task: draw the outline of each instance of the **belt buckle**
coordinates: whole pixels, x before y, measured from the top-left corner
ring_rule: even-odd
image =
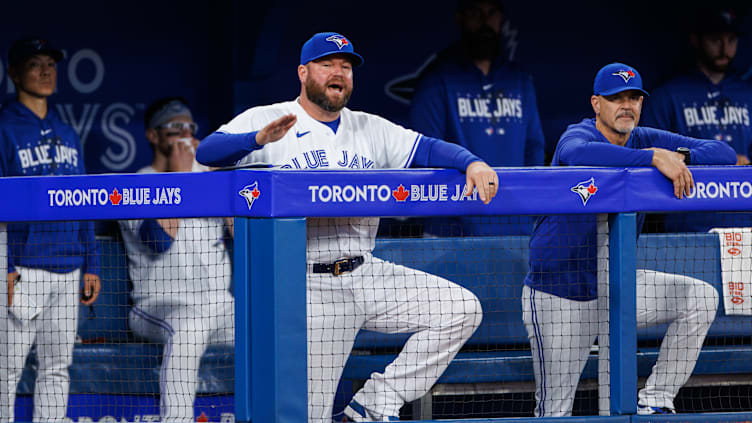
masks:
[[[332,274],[335,276],[337,276],[347,271],[348,270],[340,270],[341,265],[347,264],[350,261],[347,259],[340,259],[342,260],[338,260],[333,263],[333,267]]]

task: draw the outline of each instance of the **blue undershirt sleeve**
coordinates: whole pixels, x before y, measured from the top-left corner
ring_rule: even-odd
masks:
[[[416,168],[421,167],[452,168],[464,172],[470,164],[481,159],[474,155],[469,151],[461,146],[431,137],[422,136],[410,167]]]
[[[255,138],[258,131],[253,132],[238,134],[231,134],[220,132],[214,132],[202,140],[199,144],[196,154],[197,161],[205,165],[216,167],[229,166],[233,165],[252,152],[263,148],[257,144]]]
[[[653,155],[653,151],[628,148],[604,142],[587,141],[576,137],[567,137],[561,139],[559,143],[559,157],[562,164],[573,166],[604,166],[608,167],[651,166]]]
[[[155,253],[163,253],[168,250],[174,241],[175,240],[166,233],[156,219],[145,219],[142,223],[139,229],[139,237],[144,244]]]

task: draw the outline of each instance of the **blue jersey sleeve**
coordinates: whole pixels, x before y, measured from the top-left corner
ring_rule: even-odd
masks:
[[[674,151],[679,147],[688,147],[690,150],[691,164],[696,165],[732,165],[736,163],[736,153],[729,145],[724,142],[713,140],[703,140],[685,136],[658,129],[650,128],[641,128],[640,136],[650,140],[650,146]]]
[[[560,140],[557,149],[560,164],[572,166],[605,166],[609,167],[632,166],[650,166],[652,162],[653,152],[648,150],[643,150],[624,147],[602,141],[594,140],[591,133],[583,129],[567,130]]]
[[[525,166],[539,166],[543,165],[544,153],[544,147],[545,141],[537,105],[537,101],[534,87],[532,82],[532,78],[529,78],[526,87],[526,103],[529,109],[525,114],[530,117],[528,124],[526,136],[525,155]]]
[[[83,247],[85,256],[84,258],[83,273],[87,273],[99,275],[100,263],[100,247],[95,235],[94,222],[90,221],[83,221],[79,223],[79,241]]]
[[[233,165],[252,152],[263,148],[256,143],[256,135],[258,131],[239,134],[231,134],[220,132],[214,132],[202,140],[197,148],[196,155],[197,161],[205,165],[217,167]]]
[[[482,160],[463,147],[434,138],[422,136],[420,140],[414,157],[410,167],[423,167],[452,168],[464,172],[470,164]]]
[[[446,138],[446,133],[447,129],[446,122],[448,114],[447,108],[448,100],[445,95],[445,91],[441,89],[441,80],[436,76],[429,74],[423,77],[419,82],[412,99],[409,114],[409,120],[411,128],[429,137],[442,138]]]
[[[141,224],[139,230],[139,237],[143,244],[147,246],[152,251],[159,254],[166,252],[171,246],[174,240],[170,235],[166,233],[156,219],[145,219]]]

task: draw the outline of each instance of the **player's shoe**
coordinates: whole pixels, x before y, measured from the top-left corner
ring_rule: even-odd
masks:
[[[668,414],[676,414],[675,409],[666,407],[659,407],[645,406],[638,404],[637,414],[640,415]]]
[[[395,416],[384,416],[381,418],[376,418],[370,413],[360,404],[353,399],[343,411],[343,412],[333,416],[333,422],[374,422],[395,421],[399,421],[399,418]]]

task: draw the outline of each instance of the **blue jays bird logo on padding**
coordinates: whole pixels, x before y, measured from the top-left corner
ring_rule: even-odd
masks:
[[[349,41],[345,38],[339,35],[332,35],[328,37],[327,36],[326,41],[334,42],[338,47],[340,49],[349,44]]]
[[[598,189],[594,183],[594,178],[591,177],[590,179],[579,183],[571,188],[571,191],[579,195],[582,201],[583,205],[586,205],[591,196],[595,194]]]
[[[257,181],[254,181],[251,185],[246,185],[243,189],[239,191],[239,195],[240,195],[246,200],[249,211],[253,204],[260,194]]]
[[[629,80],[635,76],[635,73],[630,69],[626,69],[628,70],[620,70],[612,74],[612,75],[621,77],[624,81],[627,84]]]

